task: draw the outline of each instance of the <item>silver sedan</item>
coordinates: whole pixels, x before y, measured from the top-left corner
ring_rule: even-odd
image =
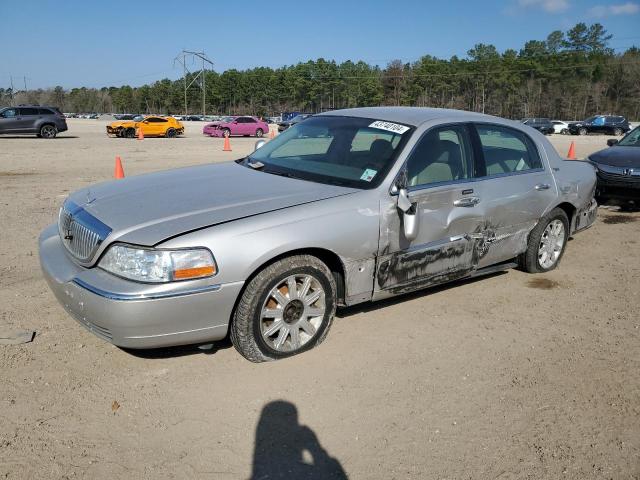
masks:
[[[516,267],[533,273],[554,270],[562,258],[569,236],[592,225],[596,215],[594,168],[589,163],[563,160],[543,135],[520,123],[484,115],[452,110],[380,107],[335,111],[310,117],[242,159],[233,162],[198,166],[102,183],[70,194],[62,206],[58,223],[46,228],[40,236],[40,260],[47,282],[62,305],[82,325],[100,337],[121,347],[144,348],[215,341],[229,335],[237,350],[250,361],[266,361],[294,355],[318,345],[327,335],[337,307],[373,301],[435,285]]]

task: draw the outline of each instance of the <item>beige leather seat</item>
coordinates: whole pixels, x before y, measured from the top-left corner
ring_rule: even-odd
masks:
[[[464,173],[462,158],[460,152],[460,146],[453,142],[448,140],[434,140],[436,141],[424,142],[425,148],[416,153],[417,157],[424,162],[421,169],[418,165],[417,172],[412,175],[409,182],[410,186],[450,181],[462,178]]]

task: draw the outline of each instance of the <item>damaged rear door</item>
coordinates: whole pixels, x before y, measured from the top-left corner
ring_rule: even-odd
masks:
[[[465,124],[451,124],[430,129],[420,139],[409,156],[397,186],[401,189],[399,197],[390,196],[381,206],[380,254],[378,260],[374,290],[375,298],[406,292],[464,277],[472,273],[478,263],[477,237],[482,228],[485,215],[484,204],[477,191],[473,144],[471,140],[471,127]],[[400,196],[412,205],[405,214],[397,207]],[[409,218],[416,223],[416,231],[408,237],[405,224]]]

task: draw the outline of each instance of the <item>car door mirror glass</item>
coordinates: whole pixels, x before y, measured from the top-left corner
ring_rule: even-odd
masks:
[[[258,150],[260,148],[266,144],[266,141],[261,139],[261,140],[256,141],[254,147],[254,151]]]
[[[618,140],[616,139],[608,139],[607,141],[607,145],[610,147],[618,143]]]

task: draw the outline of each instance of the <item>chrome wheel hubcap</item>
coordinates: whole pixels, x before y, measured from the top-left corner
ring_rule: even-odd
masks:
[[[55,130],[54,128],[49,126],[46,126],[42,128],[42,132],[41,135],[46,138],[48,138],[52,137],[55,132]]]
[[[288,277],[277,284],[269,293],[262,307],[260,319],[260,327],[263,340],[276,351],[289,352],[299,349],[311,340],[317,333],[324,319],[326,307],[324,290],[318,280],[311,275],[297,274]]]
[[[538,260],[541,267],[547,269],[553,266],[557,261],[562,251],[565,240],[565,230],[563,222],[556,219],[549,223],[543,233],[540,244],[538,254]]]

